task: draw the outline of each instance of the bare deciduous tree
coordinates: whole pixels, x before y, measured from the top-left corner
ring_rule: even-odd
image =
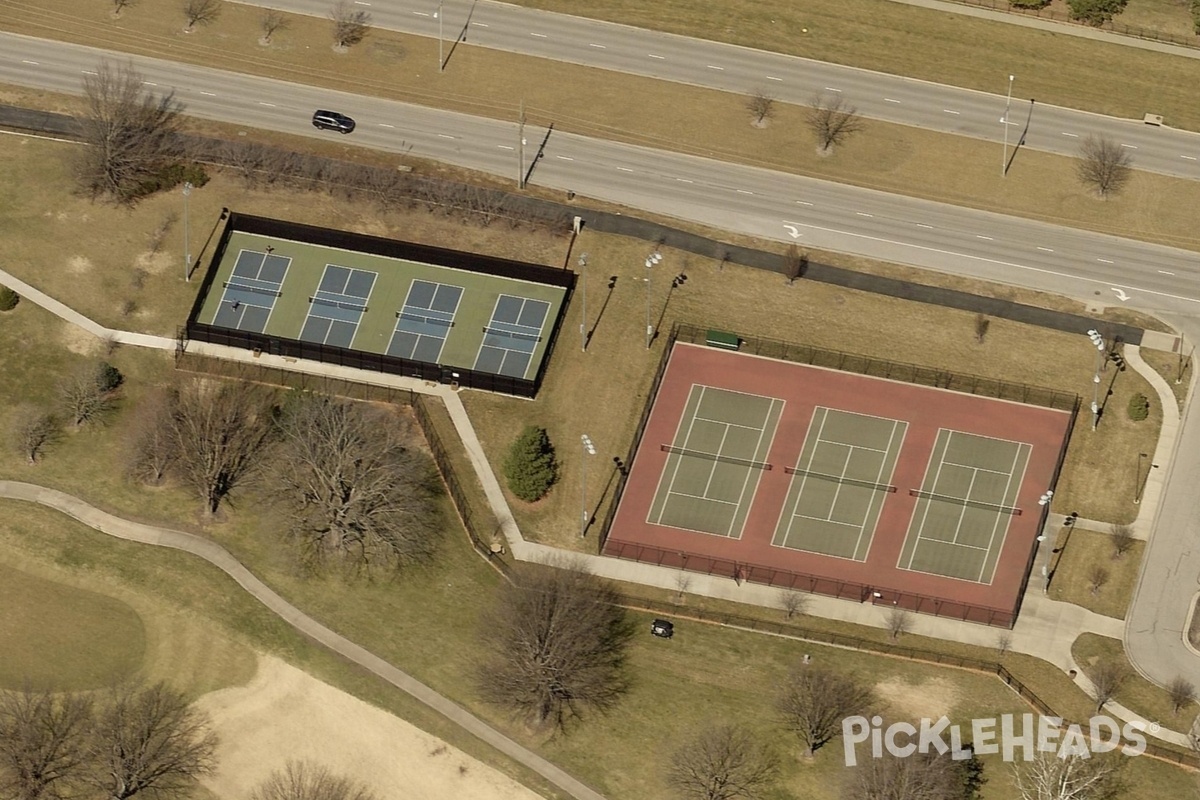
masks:
[[[797,245],[791,243],[785,253],[784,258],[784,269],[789,285],[794,283],[795,280],[803,276],[807,271],[809,258],[807,253],[801,251]]]
[[[984,314],[980,313],[975,315],[974,326],[975,337],[978,344],[982,344],[990,327],[990,318]]]
[[[997,641],[996,648],[1000,656],[1004,656],[1011,650],[1012,644],[1012,637],[1010,632],[1006,631],[1001,631],[997,636]]]
[[[14,800],[56,800],[73,795],[72,789],[82,778],[87,759],[88,731],[92,710],[91,702],[82,694],[39,691],[27,686],[24,690],[0,692],[0,796]]]
[[[1125,788],[1120,776],[1121,762],[1116,754],[1094,755],[1090,757],[1076,754],[1060,758],[1053,752],[1037,752],[1031,761],[1017,761],[1012,766],[1015,786],[1022,800],[1113,800],[1121,796]]]
[[[675,579],[675,584],[677,592],[676,601],[680,603],[685,602],[685,596],[691,585],[693,576],[684,569],[680,569],[676,574]]]
[[[791,619],[796,616],[806,614],[809,603],[809,596],[791,589],[782,589],[779,593],[779,600],[780,606],[784,611],[787,619]]]
[[[759,88],[746,98],[745,104],[746,108],[754,117],[754,126],[763,127],[768,119],[773,116],[776,98],[765,89]]]
[[[798,737],[807,758],[840,733],[842,719],[848,716],[865,713],[875,702],[873,690],[854,675],[807,665],[800,665],[788,676],[775,705],[782,716],[784,726]]]
[[[490,702],[508,707],[535,726],[563,728],[568,720],[579,717],[586,708],[606,709],[614,705],[629,687],[625,673],[625,653],[632,631],[615,590],[606,582],[577,568],[556,568],[525,564],[516,569],[512,583],[502,584],[497,596],[484,615],[482,634],[486,654],[477,673],[481,695]]]
[[[862,130],[863,124],[856,108],[847,104],[842,95],[838,94],[819,94],[810,101],[807,117],[807,125],[817,138],[820,151],[824,153],[841,144],[853,134]]]
[[[1094,190],[1104,199],[1118,192],[1131,177],[1132,157],[1127,149],[1109,137],[1089,135],[1081,142],[1077,169],[1078,177],[1084,185]]]
[[[707,730],[678,750],[671,761],[668,773],[668,782],[685,800],[735,800],[741,798],[752,800],[763,796],[775,781],[778,773],[778,758],[772,750],[760,742],[747,729],[731,725],[721,725]]]
[[[215,513],[224,499],[261,466],[264,453],[272,429],[266,399],[258,388],[246,383],[191,380],[174,390],[168,422],[177,458],[174,468],[182,480],[197,492],[207,513]]]
[[[82,140],[87,146],[80,149],[76,164],[76,177],[81,187],[94,197],[107,196],[121,202],[129,202],[135,197],[140,184],[162,166],[168,150],[168,139],[179,129],[182,106],[171,93],[159,96],[148,90],[140,73],[127,64],[117,66],[102,60],[96,72],[84,76],[85,111],[78,119]]]
[[[1192,683],[1181,676],[1177,676],[1168,684],[1167,689],[1173,708],[1173,713],[1177,715],[1183,708],[1190,705],[1196,701],[1195,687]]]
[[[126,9],[134,6],[137,4],[137,0],[111,0],[114,16],[118,16]]]
[[[170,797],[183,794],[191,788],[197,778],[210,773],[213,769],[216,738],[210,730],[207,716],[193,708],[183,694],[160,683],[147,686],[125,684],[114,689],[96,714],[93,735],[92,761],[94,770],[89,781],[110,800],[124,800],[139,794]]]
[[[11,434],[14,448],[31,464],[36,463],[43,453],[46,446],[52,441],[59,431],[59,422],[52,413],[32,406],[26,406],[17,410],[14,417]]]
[[[183,0],[182,10],[187,22],[185,30],[190,32],[197,24],[202,25],[212,24],[219,16],[221,9],[221,0]]]
[[[283,769],[273,771],[268,778],[256,787],[251,794],[250,800],[377,800],[376,795],[364,785],[344,776],[333,773],[327,767],[307,761],[289,760]]]
[[[1086,671],[1093,684],[1097,712],[1119,692],[1129,678],[1129,670],[1125,665],[1110,659],[1103,659]]]
[[[1109,577],[1109,572],[1102,564],[1095,564],[1090,569],[1088,573],[1088,583],[1090,592],[1093,596],[1098,595],[1102,587],[1107,584]]]
[[[175,393],[165,389],[158,389],[148,394],[138,406],[136,419],[132,422],[128,469],[131,478],[152,485],[160,484],[177,458],[177,440],[174,434],[172,420]]]
[[[278,473],[293,508],[293,531],[303,545],[309,564],[315,566],[332,558],[357,568],[397,567],[431,557],[441,526],[436,499],[437,475],[430,459],[413,446],[416,436],[406,418],[363,403],[350,402],[318,394],[295,392],[289,396],[276,420],[282,445]]]
[[[1114,549],[1113,558],[1118,559],[1124,556],[1135,544],[1136,540],[1131,526],[1127,524],[1113,523],[1110,527],[1111,541]]]
[[[112,409],[115,403],[115,392],[121,380],[114,382],[108,378],[108,370],[113,369],[106,364],[98,363],[88,363],[77,368],[60,382],[57,389],[61,408],[71,425],[78,427],[88,422],[96,420],[99,416]]]
[[[331,10],[330,17],[334,24],[333,34],[335,45],[339,48],[346,48],[359,43],[365,38],[370,29],[371,16],[369,12],[361,9],[356,9],[348,0],[339,0]]]
[[[981,762],[973,757],[964,761],[954,761],[949,754],[940,755],[935,752],[913,754],[902,758],[887,754],[880,758],[863,758],[850,773],[842,793],[844,800],[970,800],[976,797],[983,782]]]
[[[912,626],[912,616],[909,611],[894,604],[886,615],[885,622],[891,638],[898,639],[901,635],[910,631]]]
[[[264,9],[259,18],[259,26],[262,36],[260,41],[264,44],[269,44],[275,34],[286,29],[290,26],[290,22],[282,12],[272,9]]]

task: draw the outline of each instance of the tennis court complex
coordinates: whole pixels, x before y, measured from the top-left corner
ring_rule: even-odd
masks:
[[[866,558],[886,495],[897,491],[891,481],[907,426],[905,422],[820,407],[814,410],[809,432],[795,466],[787,470],[792,477],[783,511],[775,530],[773,545],[861,561]]]
[[[921,488],[909,490],[916,502],[899,563],[900,568],[984,583],[991,583],[997,560],[1014,517],[1023,514],[1016,504],[1030,455],[1031,445],[943,429],[939,431]]]
[[[1077,406],[1070,410],[1031,405],[733,352],[713,346],[675,342],[672,348],[603,546],[606,555],[773,585],[1000,625],[1012,625],[1030,571],[1045,510],[1037,501],[1054,482]]]
[[[274,354],[289,355],[493,389],[533,396],[574,282],[573,272],[274,220],[231,214],[188,323],[188,337],[223,344],[240,344]]]
[[[703,385],[693,385],[673,442],[660,444],[667,461],[647,519],[649,523],[739,539],[761,472],[772,468],[764,459],[770,449],[784,402],[778,399],[728,391]]]

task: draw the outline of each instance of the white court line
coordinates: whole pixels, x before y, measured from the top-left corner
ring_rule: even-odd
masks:
[[[958,522],[956,526],[952,543],[959,546],[958,539],[968,506],[964,502],[959,513],[960,514]],[[972,493],[974,484],[976,481],[979,473],[978,469],[972,468],[972,473],[971,480],[968,486],[968,490],[963,500],[968,502]],[[933,491],[936,492],[936,484]]]
[[[738,423],[726,422],[728,421],[701,417],[698,415],[694,418],[699,421],[712,422],[710,423],[723,424],[732,427],[743,428],[749,430],[760,431],[764,430],[762,426],[745,425]],[[775,398],[767,398],[772,400]]]
[[[720,500],[703,495],[696,495],[668,490],[668,497],[671,496],[687,497],[688,498],[729,505],[737,506],[738,502]]]
[[[922,538],[921,533],[925,526],[932,503],[930,498],[919,498],[925,500],[925,506],[920,526],[918,526],[916,533],[917,537],[904,569],[912,570],[912,562]],[[949,446],[949,437],[952,432],[947,429],[939,429],[938,438],[945,432],[946,436],[932,486],[934,490],[940,477],[941,468],[946,463],[942,460]],[[928,467],[927,465],[926,478],[928,475]]]
[[[948,465],[972,469],[983,472],[988,472],[998,474],[1010,475],[1010,473],[1004,471],[985,468],[974,465],[945,461],[944,463]],[[1013,442],[1013,444],[1021,444],[1023,443]],[[1005,441],[1003,440],[995,440],[998,441]]]
[[[719,462],[714,458],[706,484],[704,490],[704,495],[706,498]],[[712,455],[717,456],[724,450],[724,444],[729,432],[729,426],[726,424],[717,451]],[[747,478],[749,473],[747,472]]]
[[[767,416],[761,429],[760,433],[754,452],[756,456],[760,453],[763,438],[765,435],[765,427],[766,421],[770,419],[775,407],[775,402],[784,402],[775,398],[771,398],[771,402],[768,407]],[[753,468],[747,468],[745,478],[742,489],[739,495],[738,505],[740,510],[741,504],[745,497],[746,489],[749,483]],[[730,524],[727,535],[732,536],[732,526],[737,514],[736,514]],[[747,519],[743,518],[742,522],[743,528]],[[759,480],[760,479],[756,479],[756,487]]]
[[[1000,526],[1001,519],[1009,520],[1005,526],[1006,530],[1012,519],[1004,512],[997,512],[987,550],[990,556],[992,546],[995,541],[997,530]],[[1021,449],[1019,446],[1014,454],[1009,476],[1003,497],[1008,498],[1012,484],[1012,480],[1015,475],[1015,468],[1020,456]],[[979,575],[976,581],[982,583],[983,572],[986,567],[987,558],[986,556],[980,566]]]
[[[666,486],[667,497],[674,492],[673,487],[683,457],[676,454],[669,454],[677,456],[670,480]],[[685,412],[698,385],[701,393],[696,402],[696,411],[700,408],[704,391],[706,386],[694,383],[689,391],[688,399],[684,407]],[[667,469],[664,469],[659,478],[659,484],[656,488],[655,498],[662,489],[663,482],[666,478]],[[683,424],[684,418],[680,416],[672,442],[679,441],[679,434]],[[683,440],[685,444],[690,437],[695,420],[695,416],[693,416]],[[665,499],[657,520],[651,521],[648,516],[648,521],[652,524],[661,524],[662,515],[666,507]]]

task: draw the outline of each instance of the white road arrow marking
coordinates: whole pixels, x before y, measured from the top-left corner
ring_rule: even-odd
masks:
[[[787,231],[792,238],[799,238],[801,235],[796,226],[789,224],[785,223],[783,226]]]
[[[1124,290],[1116,287],[1110,287],[1115,294],[1118,299],[1123,302],[1127,301],[1129,297]]]

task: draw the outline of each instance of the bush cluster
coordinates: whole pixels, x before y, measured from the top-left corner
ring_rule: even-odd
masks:
[[[19,295],[9,287],[4,286],[0,286],[0,312],[12,310],[19,303]]]
[[[1148,418],[1150,406],[1148,398],[1144,395],[1139,393],[1131,397],[1128,406],[1128,415],[1131,420],[1136,421],[1142,421]]]
[[[176,162],[163,167],[148,178],[137,185],[132,191],[129,199],[138,199],[162,191],[173,189],[187,182],[198,188],[204,186],[210,179],[202,165],[192,163],[187,164]]]
[[[1093,26],[1099,27],[1109,22],[1125,8],[1126,0],[1068,0],[1071,19]]]

